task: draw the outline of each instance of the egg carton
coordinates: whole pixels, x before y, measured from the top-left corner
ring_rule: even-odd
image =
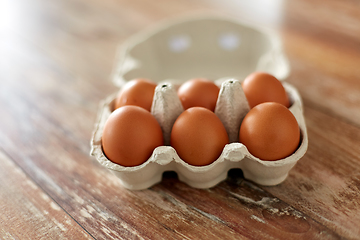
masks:
[[[267,71],[281,80],[285,79],[289,73],[289,65],[281,47],[281,43],[279,39],[274,33],[227,18],[216,16],[196,16],[174,20],[160,25],[154,29],[140,33],[129,39],[120,49],[114,79],[114,84],[120,87],[129,80],[140,77],[145,77],[159,83],[155,90],[151,112],[162,128],[165,145],[156,148],[149,159],[141,165],[130,167],[121,166],[107,159],[102,150],[101,139],[105,123],[114,108],[115,94],[102,101],[96,125],[91,142],[91,153],[100,163],[118,177],[125,188],[136,190],[145,189],[161,181],[163,172],[168,171],[176,171],[180,180],[195,188],[209,188],[214,186],[225,179],[229,170],[235,168],[242,169],[244,177],[259,184],[267,186],[277,185],[286,179],[290,170],[305,153],[308,145],[308,140],[301,98],[295,87],[282,81],[291,103],[290,109],[300,126],[301,140],[299,147],[291,156],[275,161],[264,161],[250,154],[245,145],[239,142],[239,133],[241,122],[250,109],[241,86],[242,79],[253,71]],[[194,77],[202,77],[213,79],[220,87],[215,113],[223,123],[228,134],[230,143],[226,145],[218,159],[206,166],[193,166],[188,164],[179,157],[175,149],[170,146],[170,136],[172,127],[177,117],[184,111],[177,94],[177,90],[180,84]]]

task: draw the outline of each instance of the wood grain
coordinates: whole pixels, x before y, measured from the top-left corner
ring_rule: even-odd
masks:
[[[312,109],[306,108],[306,120],[310,142],[308,151],[304,157],[295,167],[286,181],[278,187],[268,187],[264,189],[290,204],[305,213],[311,214],[315,220],[349,238],[354,238],[360,236],[359,223],[359,216],[360,193],[359,189],[360,155],[360,132],[358,128],[337,119],[332,118],[325,114]]]
[[[326,5],[319,1],[274,1],[270,4],[267,0],[245,1],[189,1],[161,0],[156,3],[139,0],[104,0],[24,1],[6,1],[7,12],[0,37],[0,168],[0,238],[49,239],[233,239],[359,239],[360,193],[360,88],[359,84],[360,36],[359,2],[354,1],[328,1]],[[132,34],[157,22],[176,15],[203,11],[221,13],[278,30],[283,38],[285,48],[290,60],[292,71],[288,81],[299,89],[304,101],[306,121],[309,135],[309,148],[307,153],[291,171],[286,181],[276,187],[263,187],[243,179],[240,170],[231,171],[227,180],[208,190],[194,189],[179,181],[174,173],[166,173],[161,183],[142,191],[129,191],[123,188],[118,180],[89,156],[89,141],[94,127],[99,101],[117,90],[110,80],[116,48],[123,41]]]
[[[284,30],[283,35],[286,50],[291,61],[292,71],[292,75],[288,81],[294,84],[299,90],[308,105],[313,106],[327,113],[343,119],[359,126],[360,112],[359,110],[360,98],[359,92],[360,86],[359,76],[360,72],[359,64],[360,50],[360,12],[359,3],[355,1],[332,1],[325,5],[320,1],[292,1],[286,4],[286,19],[282,26]],[[340,18],[333,22],[334,14]]]
[[[198,190],[198,194],[192,193],[193,197],[199,197],[203,199],[195,201],[188,201],[180,200],[158,191],[149,191],[133,193],[122,188],[116,178],[97,165],[84,167],[88,164],[87,152],[76,148],[78,139],[87,138],[78,130],[72,129],[71,126],[77,126],[76,118],[68,119],[67,123],[60,125],[57,118],[65,118],[69,115],[61,109],[54,112],[52,104],[56,107],[56,103],[51,101],[46,104],[41,103],[44,94],[55,93],[56,90],[65,93],[69,90],[66,86],[59,90],[50,88],[35,95],[29,94],[27,90],[32,87],[37,89],[36,78],[28,73],[26,86],[18,86],[18,94],[34,103],[39,102],[31,111],[26,119],[6,118],[10,122],[16,121],[21,126],[30,125],[43,131],[37,131],[36,136],[32,132],[33,145],[27,145],[27,139],[17,138],[21,133],[18,127],[7,129],[12,141],[18,144],[14,146],[3,142],[11,153],[17,156],[15,160],[20,164],[27,167],[30,175],[49,192],[57,202],[96,238],[116,237],[120,234],[127,237],[142,236],[151,239],[171,233],[175,237],[181,238],[184,233],[191,238],[196,236],[197,231],[206,232],[206,229],[211,228],[211,237],[218,237],[223,238],[231,236],[244,235],[251,238],[249,234],[243,230],[252,226],[254,221],[267,222],[260,217],[269,209],[286,209],[278,211],[289,213],[296,211],[289,206],[283,203],[278,207],[269,207],[263,204],[251,199],[236,192],[228,195],[254,202],[254,213],[250,215],[244,215],[248,210],[239,204],[240,211],[237,216],[220,215],[210,211],[218,206],[213,204],[205,208],[191,205],[205,200],[212,201],[211,197],[200,197],[203,192]],[[21,64],[23,71],[38,71],[50,76],[55,74],[50,71],[42,68],[43,65],[51,65],[51,62],[28,62],[20,55],[16,62]],[[304,231],[313,237],[324,232],[336,239],[336,234],[331,232],[309,219],[310,223],[306,222]],[[257,235],[253,231],[254,237],[268,237],[273,236],[274,227],[269,226],[262,234]],[[17,103],[17,111],[29,111],[26,104]],[[179,197],[192,190],[183,185],[183,192],[178,192]],[[30,152],[34,163],[30,164],[26,157]],[[192,225],[198,226],[192,234],[188,228]],[[284,240],[294,232],[289,234],[280,233],[277,237],[284,236]],[[58,98],[63,106],[67,106],[66,99]],[[230,204],[226,197],[223,197],[223,206]],[[17,153],[17,148],[19,144],[25,153]],[[119,207],[118,202],[132,204]],[[259,189],[252,197],[259,198]],[[312,231],[308,232],[307,225],[312,226]],[[272,201],[279,202],[280,200],[273,198],[268,198]],[[3,105],[2,110],[12,110]],[[159,205],[159,198],[166,198]],[[68,147],[60,151],[62,144]],[[172,221],[167,220],[170,214]],[[19,80],[26,76],[18,76]],[[169,212],[163,211],[164,206]],[[302,216],[300,212],[295,217]],[[70,175],[74,179],[67,179]],[[218,225],[219,221],[225,225]],[[41,113],[39,109],[46,110]],[[22,54],[27,49],[22,49]],[[74,187],[73,180],[77,183]],[[17,112],[14,108],[11,112]],[[75,101],[72,106],[76,107]],[[8,99],[13,100],[9,95]],[[16,56],[15,52],[12,56]],[[173,188],[169,186],[165,188]],[[228,226],[231,222],[232,226]]]
[[[0,239],[55,239],[60,238],[65,239],[94,239],[69,216],[61,207],[38,186],[10,159],[2,152],[0,152],[0,159],[1,163],[0,174],[0,209],[1,213],[0,218],[0,224],[1,228],[0,235]]]

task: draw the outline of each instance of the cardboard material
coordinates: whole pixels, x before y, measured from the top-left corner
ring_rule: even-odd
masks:
[[[118,176],[124,186],[129,189],[138,190],[147,188],[161,181],[163,171],[176,171],[180,180],[195,188],[211,188],[227,177],[228,170],[235,168],[243,169],[244,177],[259,184],[270,186],[278,184],[285,180],[290,170],[305,153],[308,145],[308,139],[300,95],[294,87],[287,83],[282,82],[292,103],[290,110],[298,121],[301,133],[301,143],[296,152],[287,158],[276,161],[263,161],[251,155],[243,144],[238,142],[238,135],[242,120],[250,109],[240,84],[244,77],[254,71],[267,71],[282,80],[286,78],[289,72],[289,66],[285,56],[282,51],[279,39],[274,34],[226,18],[201,16],[196,18],[192,17],[173,21],[132,37],[121,49],[114,77],[115,84],[120,87],[129,80],[140,77],[148,78],[159,83],[155,90],[151,112],[161,126],[166,146],[155,148],[150,159],[141,165],[133,167],[123,167],[108,160],[102,151],[101,138],[104,125],[112,111],[115,95],[110,96],[101,103],[98,119],[91,143],[92,148],[91,153],[102,165]],[[169,144],[172,125],[183,110],[182,106],[176,92],[180,84],[194,77],[202,77],[213,79],[221,88],[216,106],[215,113],[223,123],[229,136],[230,144],[226,145],[218,159],[208,166],[192,166],[183,161]]]
[[[143,31],[129,38],[119,49],[113,76],[114,84],[120,87],[128,81],[138,77],[148,78],[156,82],[167,80],[180,83],[192,78],[201,77],[217,80],[233,78],[242,79],[254,71],[266,71],[281,80],[285,80],[290,71],[287,59],[282,49],[282,45],[278,35],[267,29],[237,21],[232,19],[215,15],[198,15],[166,21],[148,30]]]

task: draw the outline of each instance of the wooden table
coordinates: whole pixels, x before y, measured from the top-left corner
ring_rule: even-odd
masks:
[[[0,239],[254,239],[360,239],[360,2],[353,0],[306,1],[302,0],[285,1],[277,0],[236,1],[174,0],[147,1],[143,0],[35,0],[31,1],[5,0],[1,6],[0,93]],[[205,190],[194,189],[179,181],[174,173],[165,174],[161,183],[142,191],[129,191],[122,187],[119,180],[90,156],[90,141],[100,101],[117,90],[110,78],[117,46],[129,36],[163,19],[193,12],[216,12],[277,30],[281,34],[292,70],[287,81],[298,89],[303,98],[305,115],[309,137],[309,146],[306,154],[291,171],[285,182],[275,187],[263,187],[242,178],[239,171],[230,171],[228,179],[213,188]]]

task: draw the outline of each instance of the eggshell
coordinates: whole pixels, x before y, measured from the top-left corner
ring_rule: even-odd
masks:
[[[203,107],[209,109],[210,111],[214,111],[218,97],[219,92],[220,88],[212,81],[202,78],[191,79],[191,80],[187,81],[181,85],[178,91],[178,95],[183,106],[185,110],[192,107]]]
[[[266,102],[276,102],[281,104],[288,108],[290,104],[288,97],[284,88],[279,80],[272,75],[268,73],[262,72],[255,72],[248,75],[245,79],[242,84],[243,89],[249,104],[251,108],[252,108],[259,104]]]
[[[207,165],[215,161],[220,156],[225,145],[229,143],[228,136],[224,126],[218,117],[210,110],[202,107],[192,107],[184,111],[176,120],[172,128],[171,135],[171,145],[177,152],[181,159],[191,165],[198,166],[202,166]]]
[[[142,108],[137,106],[128,105],[119,108],[112,112],[105,123],[102,136],[102,146],[104,153],[111,161],[124,166],[130,167],[139,165],[146,161],[149,158],[156,147],[163,145],[163,135],[160,126],[154,117],[149,112]]]
[[[125,84],[121,90],[120,90],[115,102],[115,109],[124,106],[129,105],[133,105],[141,107],[151,112],[151,107],[155,89],[156,85],[155,83],[148,79],[144,79],[138,78],[140,79],[135,79],[130,81]]]
[[[300,130],[297,122],[294,116],[286,107],[281,104],[273,102],[266,102],[257,105],[249,111],[242,122],[239,135],[239,139],[247,148],[251,154],[263,160],[276,160],[286,158],[295,152],[299,145],[300,139]]]

